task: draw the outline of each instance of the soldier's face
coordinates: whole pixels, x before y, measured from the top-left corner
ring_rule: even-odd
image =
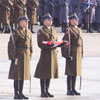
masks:
[[[71,19],[70,21],[71,25],[76,26],[78,25],[78,19]]]
[[[52,25],[52,19],[45,19],[44,21],[44,25],[46,25],[48,27]]]
[[[28,26],[28,21],[22,20],[23,21],[19,21],[21,22],[19,23],[22,28],[27,28]]]

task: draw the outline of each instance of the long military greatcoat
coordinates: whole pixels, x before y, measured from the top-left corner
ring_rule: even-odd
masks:
[[[1,0],[1,13],[0,17],[1,15],[1,20],[3,24],[4,25],[8,25],[10,22],[10,4],[8,0]]]
[[[97,4],[96,11],[96,16],[95,14],[96,19],[96,23],[100,23],[100,0],[96,0]]]
[[[82,34],[81,30],[79,28],[75,28],[72,26],[69,28],[68,29],[63,38],[63,40],[66,40],[70,42],[70,43],[69,47],[65,46],[61,48],[62,52],[62,56],[66,58],[69,56],[72,56],[73,58],[72,62],[71,60],[70,62],[67,58],[66,60],[66,64],[65,75],[77,76],[81,76],[82,72],[82,63],[83,49]]]
[[[31,24],[37,24],[37,8],[39,5],[39,4],[38,0],[27,0],[27,14]]]
[[[11,59],[11,64],[9,74],[9,79],[20,80],[29,80],[30,78],[30,61],[32,54],[32,35],[29,29],[26,29],[25,31],[20,27],[14,32],[13,36],[13,40],[11,36],[10,39],[10,40],[8,44],[8,54],[10,61]],[[16,62],[15,64],[16,60],[14,63],[13,59],[18,59],[17,65]],[[14,48],[15,46],[15,50]]]
[[[25,15],[26,15],[26,0],[15,0],[14,3],[14,22],[17,23],[19,21],[17,19],[22,16]]]
[[[52,17],[53,10],[53,5],[54,7],[53,2],[53,0],[45,0],[45,14],[49,13]]]
[[[35,76],[36,78],[47,79],[54,78],[58,78],[58,61],[57,54],[58,52],[56,48],[49,46],[46,45],[41,42],[46,41],[50,41],[54,42],[57,41],[58,37],[56,31],[52,28],[53,29],[48,29],[45,25],[43,28],[38,31],[37,39],[38,45],[41,50],[41,53],[39,61],[37,65],[36,72],[35,71]]]
[[[14,0],[9,0],[10,6],[10,23],[13,23],[14,15]]]
[[[55,18],[59,18],[60,9],[59,2],[58,0],[54,0],[52,1],[54,6],[53,7],[53,13],[52,17]]]
[[[59,20],[61,24],[64,23],[68,23],[69,19],[68,21],[69,11],[69,2],[70,4],[69,0],[59,0],[60,10]]]
[[[41,17],[45,14],[45,10],[44,12],[45,6],[45,0],[37,0],[39,1],[38,12],[38,16]]]
[[[69,11],[70,15],[74,13],[76,13],[79,19],[79,24],[82,24],[83,14],[84,13],[83,9],[83,5],[82,0],[75,0],[75,2],[72,1],[74,0],[71,0],[70,4],[70,8]]]

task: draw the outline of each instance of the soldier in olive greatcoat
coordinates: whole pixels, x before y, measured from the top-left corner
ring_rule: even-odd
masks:
[[[39,4],[38,0],[28,0],[27,3],[27,14],[30,21],[29,24],[29,28],[30,28],[32,33],[34,33],[33,29],[33,25],[37,24],[37,8],[39,5]]]
[[[22,16],[27,14],[26,7],[26,0],[15,0],[14,3],[14,18],[13,16],[14,19],[13,20],[15,24],[15,28],[17,28],[18,24],[17,26],[18,23],[17,18],[21,17]]]
[[[23,91],[24,80],[30,80],[30,62],[32,55],[32,36],[31,31],[27,28],[28,26],[28,20],[27,16],[23,16],[19,18],[18,21],[19,25],[17,29],[15,30],[13,34],[11,34],[10,39],[8,43],[8,54],[10,61],[11,59],[11,64],[9,72],[9,77],[7,78],[12,79],[14,80],[14,92],[15,94],[14,99],[28,99],[28,97],[24,96]]]
[[[83,50],[83,46],[82,33],[81,29],[77,27],[78,23],[78,18],[76,14],[74,14],[70,16],[69,19],[70,25],[68,29],[66,29],[65,36],[64,34],[63,40],[65,40],[69,41],[69,46],[68,48],[65,44],[64,48],[63,46],[61,50],[62,50],[62,55],[66,60],[66,66],[65,75],[67,75],[67,95],[80,95],[80,93],[79,93],[75,90],[76,76],[81,76],[82,74],[82,64]]]
[[[41,97],[54,97],[54,96],[50,94],[48,90],[49,88],[50,83],[50,79],[54,78],[58,78],[58,56],[57,58],[58,53],[57,48],[52,46],[53,45],[49,46],[42,43],[44,41],[50,41],[54,43],[55,42],[58,40],[58,36],[56,32],[56,30],[51,27],[52,23],[52,16],[51,18],[50,14],[47,14],[43,16],[43,21],[44,27],[43,25],[42,29],[39,30],[37,34],[37,40],[39,48],[41,48],[41,53],[39,61],[37,65],[36,71],[35,73],[35,77],[40,79],[41,93]]]
[[[10,6],[10,26],[13,32],[14,28],[13,26],[14,24],[14,20],[13,22],[14,16],[14,0],[9,0]]]
[[[10,5],[9,0],[1,0],[1,13],[3,14],[0,15],[1,17],[1,21],[3,25],[3,30],[4,28],[3,32],[5,33],[9,33],[10,32],[9,28],[10,22]]]

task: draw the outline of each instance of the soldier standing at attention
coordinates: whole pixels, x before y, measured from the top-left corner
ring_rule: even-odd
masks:
[[[53,5],[54,7],[53,2],[53,0],[45,0],[45,14],[49,13],[52,17],[53,10]]]
[[[43,25],[42,20],[42,18],[45,12],[45,0],[38,0],[39,2],[38,13],[40,25]]]
[[[14,15],[14,0],[9,0],[10,6],[10,26],[13,32],[14,29],[13,26],[14,23],[13,22],[14,17],[13,19]]]
[[[54,27],[60,27],[59,16],[60,11],[59,0],[54,0],[52,1],[54,6],[53,7],[53,13],[52,14],[53,20],[54,24],[53,22]]]
[[[95,20],[95,16],[96,18],[95,13],[95,12],[97,4],[96,0],[90,0],[90,6],[89,11],[88,9],[85,13],[85,22],[87,25],[87,32],[93,33],[93,28],[95,25],[94,26]],[[89,26],[88,28],[88,24],[89,22]],[[89,19],[88,17],[89,15]]]
[[[69,15],[69,10],[70,0],[59,0],[60,11],[59,18],[59,19],[61,26],[62,33],[64,33],[66,28],[68,27],[69,23],[68,17]]]
[[[76,0],[74,3],[73,0],[71,0],[70,3],[70,8],[69,12],[70,10],[70,15],[74,13],[76,13],[79,18],[79,22],[78,26],[81,27],[82,25],[83,13],[83,4],[82,0]]]
[[[66,59],[66,66],[65,75],[67,75],[67,95],[80,95],[80,93],[79,93],[75,90],[76,76],[81,76],[82,72],[82,65],[83,49],[83,45],[82,34],[82,30],[81,32],[80,28],[77,27],[78,23],[78,18],[76,14],[74,14],[69,17],[69,21],[70,25],[68,29],[67,29],[63,38],[63,40],[65,40],[69,41],[69,47],[64,46],[61,48],[62,52],[62,56]]]
[[[12,34],[8,43],[8,54],[10,61],[11,59],[11,64],[9,74],[9,79],[13,79],[14,81],[14,99],[28,99],[28,97],[24,96],[23,91],[24,80],[30,80],[30,62],[32,55],[32,35],[30,31],[27,27],[28,27],[28,23],[29,19],[28,20],[27,16],[23,16],[19,18],[18,21],[18,25],[19,25],[18,27],[13,34]]]
[[[40,79],[41,95],[41,97],[55,97],[49,93],[48,88],[49,90],[50,80],[52,78],[58,78],[58,61],[57,52],[58,52],[56,47],[46,45],[41,42],[46,41],[52,41],[53,43],[57,41],[58,40],[58,36],[56,32],[56,30],[51,27],[52,25],[52,18],[50,14],[47,14],[43,16],[43,22],[44,26],[38,31],[37,40],[39,48],[41,48],[41,55],[38,63],[37,66],[35,74],[35,77]]]
[[[13,20],[15,24],[15,28],[17,28],[18,24],[17,19],[18,18],[22,16],[27,14],[26,7],[26,0],[15,0],[14,3],[14,7],[13,5],[14,9],[14,18],[13,16],[14,19]]]
[[[39,5],[39,4],[38,0],[27,0],[27,14],[30,21],[29,24],[29,28],[30,28],[32,33],[36,33],[33,31],[33,25],[37,24],[37,8]]]
[[[1,16],[1,20],[4,28],[4,32],[3,30],[4,33],[9,33],[10,32],[9,28],[10,22],[10,5],[9,0],[1,0],[1,12],[2,14],[0,16]]]
[[[96,22],[97,32],[100,33],[100,0],[96,0],[97,4],[96,10],[95,14],[96,12],[95,18],[96,16]]]

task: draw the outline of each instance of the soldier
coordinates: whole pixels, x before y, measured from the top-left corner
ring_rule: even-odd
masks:
[[[71,0],[70,5],[70,15],[74,13],[76,13],[79,18],[79,25],[77,26],[81,27],[82,25],[83,13],[84,12],[83,9],[83,4],[82,0],[76,0],[74,3],[73,0]]]
[[[26,0],[15,0],[14,3],[14,18],[15,28],[17,28],[17,22],[18,24],[17,19],[17,18],[22,17],[20,16],[26,15],[27,11],[26,13]]]
[[[24,96],[23,92],[24,80],[30,80],[30,62],[32,55],[32,35],[30,31],[27,27],[28,27],[28,22],[29,20],[27,16],[23,16],[19,18],[18,21],[19,26],[18,27],[13,34],[12,33],[9,41],[8,44],[8,54],[10,61],[11,59],[11,64],[9,72],[9,77],[7,78],[12,79],[14,80],[14,95],[15,93],[14,99],[28,99],[28,97]]]
[[[39,2],[38,13],[40,25],[43,25],[42,20],[42,18],[44,15],[45,4],[45,0],[39,0]]]
[[[29,28],[30,28],[32,33],[34,33],[33,29],[33,25],[36,24],[37,24],[37,8],[39,4],[38,0],[28,0],[27,3],[27,14],[29,18],[30,22],[29,24]]]
[[[45,14],[49,13],[52,17],[53,8],[54,4],[53,6],[53,0],[45,0]]]
[[[14,4],[14,0],[9,0],[10,6],[10,24],[12,31],[14,30],[13,25],[14,24],[13,21],[14,17],[13,19],[14,13],[14,6],[13,8]]]
[[[65,36],[64,34],[63,40],[65,40],[69,41],[69,47],[64,46],[61,48],[62,52],[62,56],[66,59],[66,66],[65,75],[67,75],[67,95],[80,95],[80,93],[79,93],[75,90],[76,76],[81,76],[82,72],[82,68],[80,67],[82,67],[82,63],[83,49],[83,45],[82,34],[82,30],[81,32],[80,28],[77,27],[78,23],[78,18],[76,14],[74,14],[70,16],[69,19],[70,25],[68,29],[66,29]]]
[[[97,4],[96,11],[96,22],[97,30],[100,34],[100,0],[96,0]]]
[[[87,32],[93,33],[92,29],[93,30],[93,25],[95,21],[95,8],[97,6],[97,3],[96,0],[90,0],[91,2],[90,2],[90,7],[89,10],[86,11],[86,13],[85,13],[85,23],[87,24]],[[88,27],[88,24],[89,24],[89,27]],[[88,17],[90,17],[88,18]],[[88,29],[89,28],[89,29]]]
[[[50,41],[54,42],[57,41],[58,37],[57,33],[56,33],[55,29],[54,29],[51,27],[52,23],[52,16],[51,18],[50,14],[47,14],[43,16],[43,21],[44,27],[43,25],[42,29],[39,30],[37,36],[37,40],[39,48],[41,48],[41,54],[39,62],[38,62],[35,74],[35,77],[40,79],[41,93],[41,97],[55,97],[49,93],[48,88],[49,90],[50,80],[52,78],[58,78],[58,63],[57,52],[57,48],[52,46],[53,45],[49,46],[42,43],[44,41]]]
[[[4,29],[3,33],[4,32],[5,33],[9,33],[10,32],[9,28],[10,20],[10,5],[9,0],[1,0],[1,11],[2,15],[1,13],[1,19]]]
[[[60,10],[59,20],[61,25],[62,31],[63,32],[65,32],[66,27],[68,27],[68,23],[69,23],[68,19],[69,13],[69,2],[70,4],[69,0],[59,0]]]
[[[57,0],[53,0],[53,6],[54,4],[53,9],[53,16],[52,14],[54,25],[55,27],[59,27],[60,26],[59,17],[60,9],[59,5],[59,1]]]

